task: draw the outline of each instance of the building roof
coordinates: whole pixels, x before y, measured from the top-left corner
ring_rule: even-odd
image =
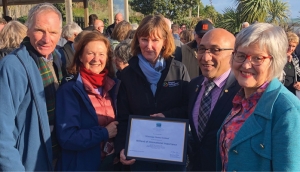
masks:
[[[7,4],[8,6],[13,5],[21,5],[36,4],[44,2],[55,3],[63,3],[66,1],[64,0],[7,0]],[[73,2],[81,2],[84,0],[73,0]],[[2,1],[4,0],[0,0],[0,5],[1,7],[3,3]]]

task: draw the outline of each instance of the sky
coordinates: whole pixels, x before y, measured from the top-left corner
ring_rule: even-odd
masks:
[[[212,3],[214,7],[219,13],[223,13],[223,9],[224,11],[226,7],[235,7],[236,1],[234,0],[212,0]],[[292,18],[296,18],[300,17],[300,0],[283,0],[283,1],[288,3],[290,8],[290,17]],[[210,1],[208,0],[201,0],[204,5],[210,5]]]

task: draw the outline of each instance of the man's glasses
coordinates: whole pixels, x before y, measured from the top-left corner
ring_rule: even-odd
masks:
[[[258,55],[252,56],[241,53],[233,53],[233,60],[238,63],[242,63],[245,62],[246,59],[248,59],[251,63],[252,64],[257,66],[262,64],[263,63],[265,59],[270,58],[271,60],[272,56],[256,56]]]
[[[233,48],[212,48],[198,47],[197,49],[197,53],[200,55],[202,55],[206,53],[207,52],[214,55],[219,55],[221,51],[233,50]]]

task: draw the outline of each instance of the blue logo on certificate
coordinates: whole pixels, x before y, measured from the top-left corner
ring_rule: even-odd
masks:
[[[161,127],[161,123],[156,123],[156,127]]]

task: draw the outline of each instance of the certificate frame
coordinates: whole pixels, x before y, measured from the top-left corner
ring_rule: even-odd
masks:
[[[182,165],[186,165],[187,152],[187,148],[188,130],[189,126],[188,119],[170,118],[165,118],[145,116],[133,115],[129,116],[125,148],[124,153],[127,159],[133,159],[147,161],[165,163],[175,164]],[[164,133],[171,132],[172,125],[177,126],[176,128],[172,128],[178,131],[172,136],[157,136],[163,138],[157,140],[155,135],[154,137],[145,135],[149,132],[141,129],[137,130],[135,129],[140,125],[136,124],[139,122],[144,124],[146,123],[150,125],[142,128],[146,129],[150,127],[151,132],[160,134],[160,132]],[[167,146],[169,150],[157,154],[153,155],[158,149],[163,149]],[[178,142],[172,143],[169,142],[174,139],[174,137],[178,138],[182,138]],[[170,157],[164,157],[160,154],[169,154]],[[169,148],[174,145],[175,150],[171,151]],[[137,145],[142,146],[137,148],[138,150],[134,150]],[[167,126],[166,132],[162,126]],[[148,149],[142,149],[144,145]],[[138,134],[140,138],[136,139]],[[147,153],[153,156],[148,156]],[[144,152],[142,153],[135,153],[137,152]],[[183,131],[179,130],[183,128]],[[148,140],[142,140],[146,138]]]

